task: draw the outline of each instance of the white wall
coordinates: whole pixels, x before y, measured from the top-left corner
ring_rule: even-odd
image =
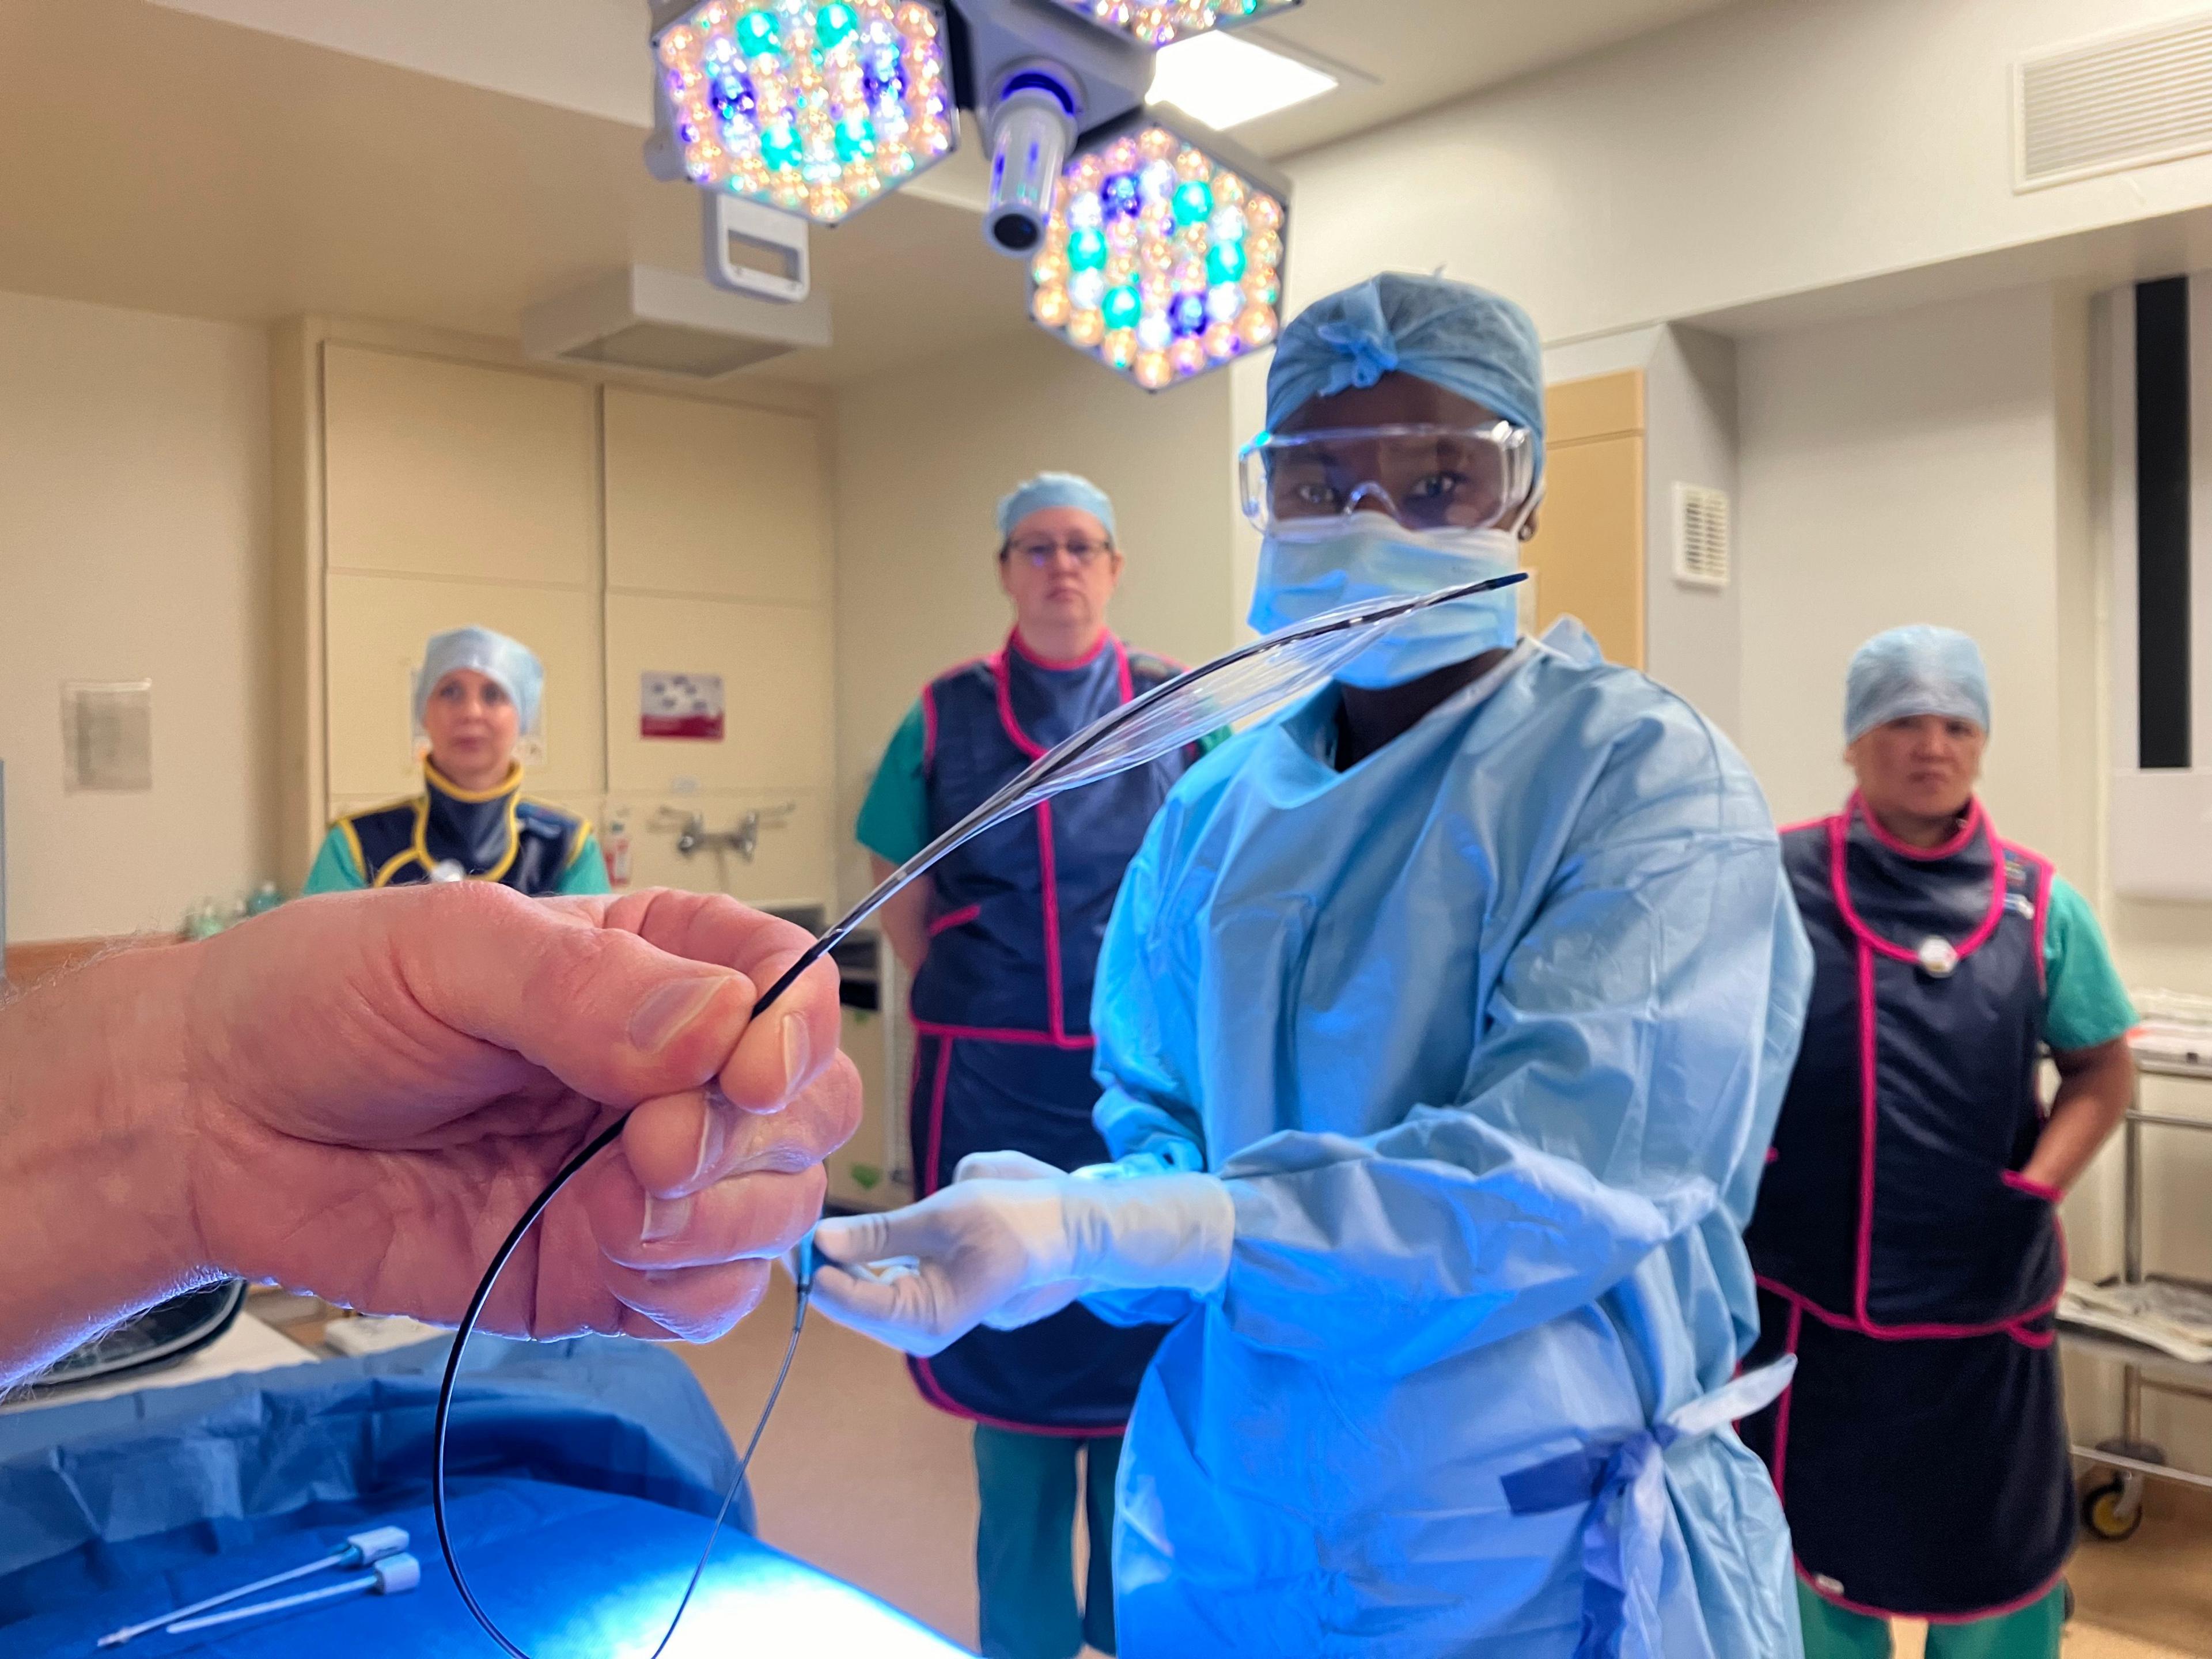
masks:
[[[1674,580],[1674,483],[1719,489],[1734,500],[1738,489],[1737,367],[1735,343],[1724,336],[1670,325],[1632,329],[1547,349],[1543,367],[1547,385],[1635,370],[1645,376],[1645,672],[1692,702],[1723,732],[1740,740],[1743,600],[1740,579],[1722,591],[1689,586]]]
[[[264,335],[252,330],[0,293],[0,757],[7,764],[9,929],[15,941],[173,927],[201,897],[234,895],[270,872],[273,728],[267,565],[270,535],[268,360]],[[153,791],[141,793],[64,793],[58,694],[64,680],[153,680]]]
[[[1115,499],[1127,567],[1109,621],[1125,641],[1192,664],[1228,649],[1249,589],[1232,593],[1231,550],[1236,541],[1229,379],[1223,374],[1156,396],[1140,392],[1038,332],[985,354],[965,353],[848,388],[838,398],[837,547],[838,771],[843,823],[848,830],[890,735],[926,681],[960,660],[998,648],[1011,626],[1011,611],[997,584],[994,506],[1012,484],[1047,467],[1081,472]],[[863,891],[864,859],[846,836],[844,877],[850,896]]]
[[[2212,156],[2015,195],[2012,191],[2010,64],[2028,52],[2202,9],[2195,0],[1750,0],[1370,136],[1296,159],[1290,284],[1301,302],[1382,268],[1448,270],[1521,298],[1550,342],[1662,321],[2106,225],[2149,218],[2212,202]]]
[[[1661,331],[1646,373],[1646,668],[1653,677],[1686,696],[1732,737],[1741,733],[1742,588],[1739,580],[1718,590],[1678,582],[1674,574],[1675,520],[1674,487],[1677,483],[1720,490],[1733,501],[1739,493],[1736,347],[1732,340],[1698,331],[1669,326]]]
[[[1744,617],[1742,744],[1785,821],[1833,810],[1848,788],[1840,726],[1845,668],[1853,648],[1881,629],[1915,621],[1961,628],[1980,641],[1990,667],[1995,720],[1984,793],[2000,829],[2094,884],[2094,854],[2064,807],[2069,780],[2094,777],[2094,756],[2071,754],[2061,726],[2062,680],[2084,666],[2059,661],[2060,540],[2056,520],[2061,475],[2056,392],[2062,307],[2046,289],[2030,291],[1744,342],[1740,350],[1740,524]],[[2086,309],[2067,307],[2064,327],[2086,331]]]

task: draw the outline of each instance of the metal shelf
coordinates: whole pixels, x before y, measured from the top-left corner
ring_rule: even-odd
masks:
[[[2124,1522],[2139,1510],[2143,1481],[2155,1478],[2212,1490],[2212,1476],[2171,1467],[2163,1462],[2164,1451],[2142,1439],[2142,1395],[2145,1390],[2212,1400],[2212,1363],[2194,1364],[2110,1333],[2061,1321],[2060,1339],[2071,1350],[2121,1364],[2123,1373],[2122,1429],[2119,1437],[2094,1447],[2071,1446],[2076,1459],[2118,1472],[2124,1483],[2118,1513]],[[2139,1090],[2124,1122],[2124,1284],[2144,1284],[2142,1134],[2146,1128],[2212,1133],[2212,1120],[2143,1110]],[[2137,1054],[2133,1057],[2137,1075],[2212,1083],[2212,1059]]]

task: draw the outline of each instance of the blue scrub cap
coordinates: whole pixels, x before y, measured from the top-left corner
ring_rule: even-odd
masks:
[[[997,528],[1002,540],[1011,535],[1015,526],[1034,512],[1054,508],[1076,508],[1090,514],[1102,523],[1110,538],[1116,534],[1113,504],[1103,491],[1086,479],[1068,472],[1046,471],[1018,485],[999,502],[996,512]]]
[[[470,626],[436,634],[428,641],[416,694],[415,718],[419,726],[434,690],[445,677],[458,670],[473,670],[498,684],[517,706],[521,732],[534,731],[540,709],[544,672],[538,657],[520,641],[486,628]]]
[[[1844,724],[1848,741],[1855,741],[1876,725],[1923,714],[1971,720],[1986,732],[1990,728],[1990,702],[1985,666],[1976,641],[1962,632],[1924,624],[1893,629],[1869,640],[1855,653],[1848,673]]]
[[[1395,369],[1480,403],[1530,434],[1540,476],[1544,455],[1544,387],[1540,342],[1530,317],[1510,300],[1471,285],[1437,276],[1385,273],[1310,305],[1287,325],[1277,346],[1268,375],[1267,421],[1273,428],[1310,400],[1371,385]]]

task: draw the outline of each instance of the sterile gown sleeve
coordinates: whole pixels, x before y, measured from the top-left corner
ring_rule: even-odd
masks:
[[[360,890],[368,884],[354,852],[352,842],[343,824],[332,825],[303,884],[302,896]]]
[[[1285,1128],[1240,1148],[1207,1148],[1200,1088],[1236,1089],[1234,1076],[1200,1077],[1205,1030],[1154,934],[1164,869],[1176,863],[1175,803],[1164,811],[1127,878],[1101,956],[1096,1030],[1103,1096],[1095,1115],[1114,1155],[1204,1161],[1226,1182],[1237,1207],[1236,1240],[1219,1308],[1237,1334],[1260,1346],[1401,1373],[1549,1321],[1601,1297],[1651,1251],[1712,1216],[1725,1193],[1745,1209],[1793,1056],[1811,965],[1765,806],[1740,763],[1674,727],[1617,743],[1572,812],[1557,857],[1540,871],[1492,870],[1501,900],[1516,883],[1541,890],[1518,934],[1483,946],[1503,958],[1484,988],[1462,1097],[1407,1103],[1379,1133],[1356,1134]],[[1088,1300],[1116,1321],[1173,1319],[1176,1310],[1158,1293]],[[1298,1004],[1295,988],[1247,987],[1254,1017]],[[1485,908],[1471,894],[1437,896],[1439,927]],[[1274,1121],[1337,1118],[1328,1102],[1300,1099]],[[1373,971],[1389,973],[1388,941],[1376,941]],[[1333,1085],[1301,1068],[1300,1093]],[[1334,1085],[1356,1088],[1357,1073],[1344,1067]]]

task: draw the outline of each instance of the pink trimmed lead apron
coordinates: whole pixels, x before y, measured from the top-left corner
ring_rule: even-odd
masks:
[[[1762,1334],[1746,1367],[1794,1353],[1796,1378],[1775,1406],[1742,1424],[1743,1438],[1769,1465],[1789,1516],[1801,1576],[1819,1595],[1855,1611],[1954,1620],[1994,1616],[2040,1597],[2061,1574],[2075,1535],[2073,1486],[2051,1316],[2066,1272],[2054,1195],[2021,1176],[2045,1120],[2038,1088],[2051,866],[1999,837],[1978,800],[1950,845],[1917,850],[1887,837],[1856,796],[1838,816],[1784,832],[1784,857],[1815,955],[1815,976],[1804,1037],[1747,1239],[1760,1287]]]
[[[934,871],[933,939],[911,1002],[918,1040],[910,1119],[919,1196],[948,1182],[969,1152],[1018,1149],[1066,1170],[1104,1160],[1107,1152],[1092,1123],[1091,1000],[1097,956],[1121,879],[1160,805],[1195,755],[1187,753],[1066,794],[973,841]],[[1090,657],[1071,663],[1042,662],[1011,639],[999,654],[952,670],[925,688],[926,775],[932,836],[957,821],[1052,745],[1178,672],[1164,660],[1131,652],[1109,635]],[[909,1362],[924,1395],[945,1410],[1001,1427],[1085,1437],[1120,1433],[1162,1330],[1112,1328],[1079,1305],[1017,1332],[978,1329],[932,1359]]]

